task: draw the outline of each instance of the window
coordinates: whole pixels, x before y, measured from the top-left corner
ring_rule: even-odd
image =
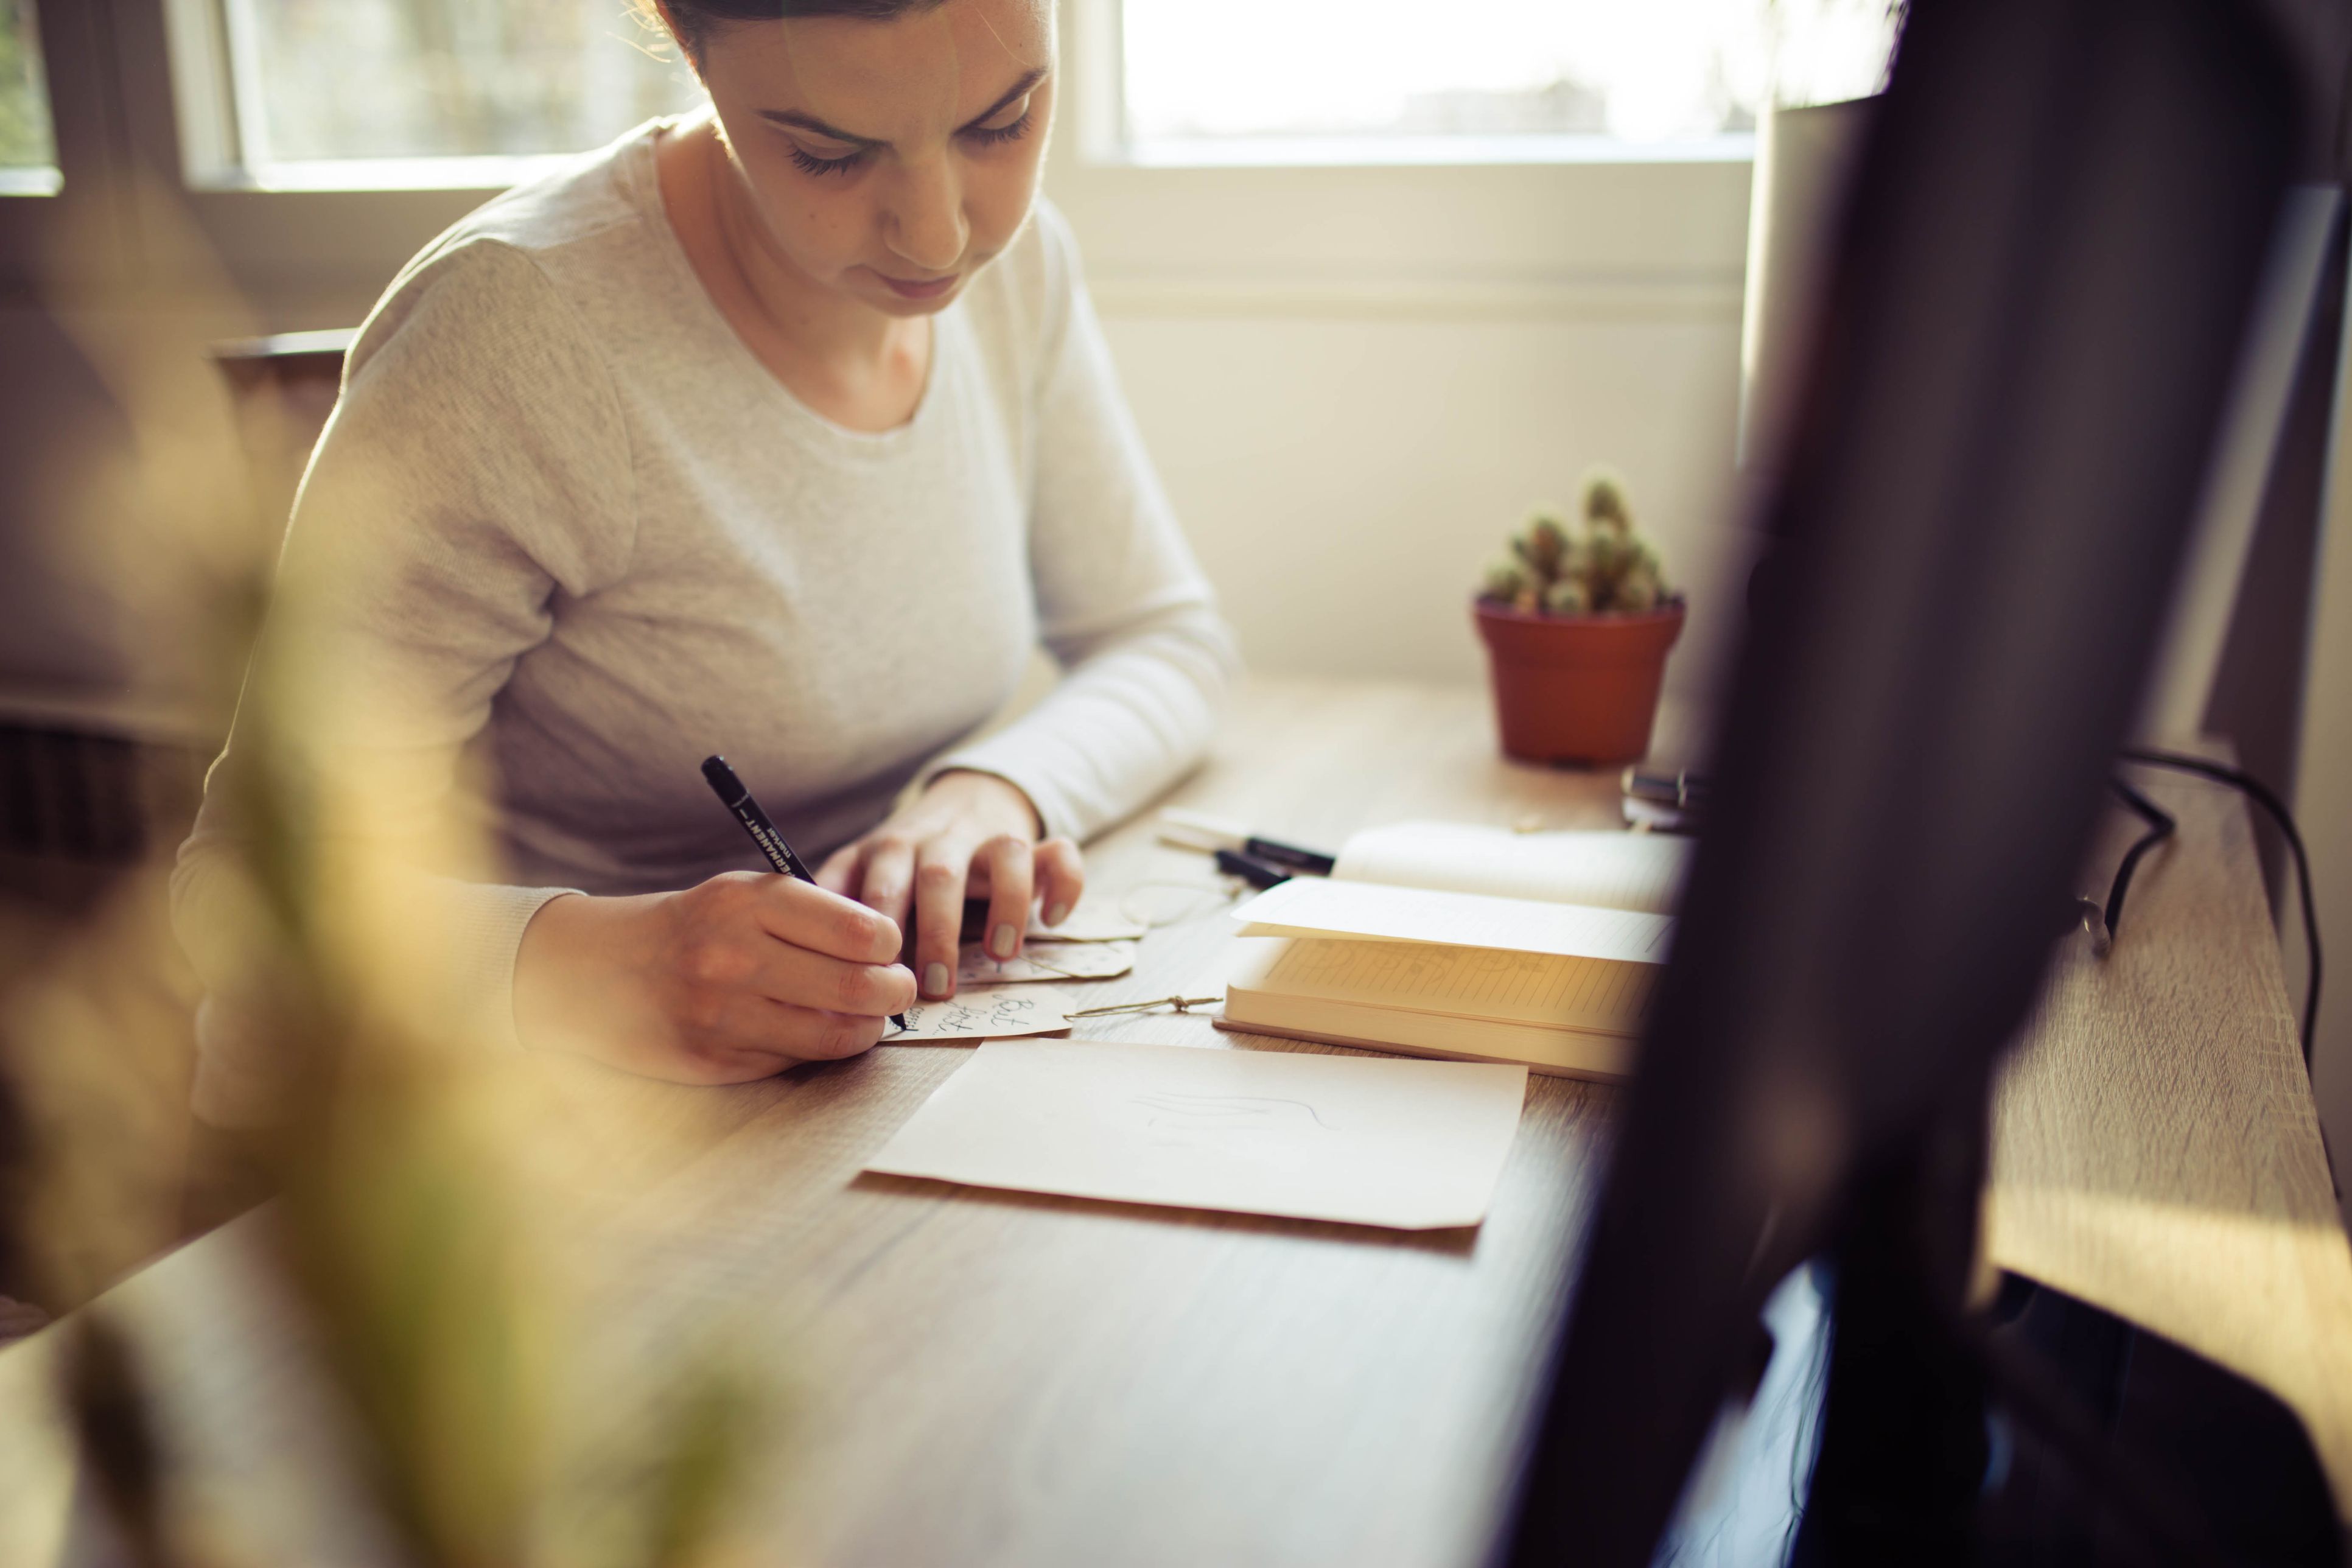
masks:
[[[1453,142],[1437,154],[1462,160],[1475,139],[1478,155],[1506,162],[1533,157],[1619,157],[1676,148],[1691,152],[1752,129],[1775,70],[1849,79],[1839,97],[1871,91],[1883,68],[1897,7],[1879,0],[1122,0],[1123,133],[1132,153],[1152,162],[1176,149],[1218,162],[1217,143],[1255,140],[1265,156],[1318,156],[1304,139],[1322,140],[1321,158],[1344,157],[1347,142]]]
[[[1090,0],[1113,11],[1118,37],[1118,142],[1138,161],[1225,161],[1254,142],[1258,160],[1348,161],[1347,142],[1432,143],[1446,162],[1739,153],[1724,141],[1750,129],[1778,66],[1788,75],[1796,43],[1814,74],[1843,68],[1848,93],[1874,86],[1893,23],[1886,0]],[[502,182],[490,162],[571,153],[600,144],[651,115],[688,109],[699,99],[687,71],[625,0],[170,0],[183,10],[211,10],[226,128],[222,174],[260,188]],[[425,161],[479,161],[475,168],[421,169]]]
[[[621,0],[223,0],[238,173],[261,187],[448,182],[468,171],[445,168],[436,178],[415,167],[419,160],[505,161],[572,153],[602,144],[647,118],[688,108],[699,97],[688,72]],[[496,174],[477,163],[475,177]]]
[[[1490,310],[1533,299],[1548,310],[1695,310],[1718,314],[1737,295],[1744,248],[1748,116],[1805,61],[1789,40],[1810,36],[1815,80],[1867,91],[1882,71],[1895,0],[1060,0],[1066,86],[1046,186],[1086,237],[1098,291],[1132,308]],[[699,89],[628,0],[45,0],[37,37],[32,0],[0,0],[0,192],[54,191],[53,201],[0,201],[0,284],[68,268],[78,279],[179,266],[141,236],[179,235],[251,300],[300,300],[285,313],[299,325],[349,320],[422,244],[492,193],[535,174],[530,161],[599,146],[651,115],[693,108]]]
[[[0,195],[53,195],[59,187],[56,146],[31,0],[0,0]]]

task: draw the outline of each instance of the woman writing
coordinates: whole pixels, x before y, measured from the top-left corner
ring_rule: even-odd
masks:
[[[1230,642],[1121,403],[1066,227],[1035,194],[1056,80],[1048,0],[656,0],[709,96],[710,112],[644,128],[554,177],[510,191],[444,235],[397,278],[350,353],[342,397],[307,475],[281,568],[281,602],[299,596],[418,718],[391,743],[421,811],[442,810],[468,765],[494,782],[491,824],[514,882],[448,888],[449,921],[525,1044],[565,1043],[635,1070],[696,1082],[736,1081],[866,1048],[915,997],[951,994],[966,892],[988,899],[983,943],[1000,958],[1020,950],[1034,903],[1054,923],[1083,886],[1076,840],[1137,807],[1199,758],[1234,661]],[[697,769],[721,750],[820,872],[822,889],[766,874]],[[224,1121],[261,1088],[258,1064],[237,1060],[235,1002],[215,989],[200,1028],[199,1113]],[[181,930],[204,926],[236,848],[215,786],[174,879]],[[1040,639],[1064,669],[1045,702],[991,738],[939,754],[1004,702]]]

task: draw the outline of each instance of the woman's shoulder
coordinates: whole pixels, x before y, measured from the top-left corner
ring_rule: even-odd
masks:
[[[979,333],[1030,366],[1035,365],[1053,356],[1083,295],[1085,285],[1076,241],[1064,216],[1041,195],[1019,234],[981,277],[966,302]]]
[[[651,122],[539,178],[519,184],[461,219],[429,243],[394,279],[362,332],[362,345],[423,315],[467,322],[575,317],[599,296],[640,291],[645,272],[658,262],[649,245],[642,184],[650,175],[652,142],[660,122]]]
[[[650,178],[656,142],[667,122],[657,119],[642,124],[604,147],[572,157],[536,178],[519,184],[474,211],[448,231],[451,236],[473,234],[499,238],[526,249],[557,250],[617,228],[641,228],[644,218],[642,184]]]

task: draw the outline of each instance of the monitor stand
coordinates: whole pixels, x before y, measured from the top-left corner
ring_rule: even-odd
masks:
[[[1856,1173],[1849,1212],[1832,1249],[1826,1289],[1831,1302],[1830,1354],[1820,1449],[1792,1564],[1903,1563],[1936,1568],[1976,1563],[1976,1520],[1988,1467],[1987,1382],[1978,1356],[1960,1336],[1979,1238],[1979,1199],[1987,1166],[1989,1081],[1979,1072],[1916,1140]]]

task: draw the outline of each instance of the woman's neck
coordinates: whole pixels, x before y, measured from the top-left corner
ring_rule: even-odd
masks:
[[[815,411],[853,428],[880,430],[906,423],[920,402],[932,343],[929,318],[894,318],[811,278],[778,248],[759,217],[714,121],[684,125],[659,142],[656,160],[665,207],[695,270],[722,315],[770,373]]]

